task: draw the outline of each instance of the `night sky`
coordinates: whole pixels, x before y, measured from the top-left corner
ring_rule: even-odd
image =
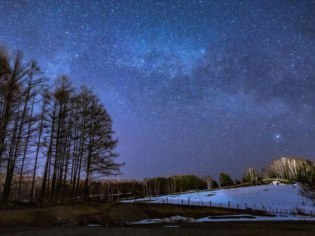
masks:
[[[10,52],[20,48],[27,58],[36,58],[47,77],[52,80],[61,74],[68,74],[76,87],[83,83],[93,87],[104,103],[112,117],[119,142],[120,161],[126,161],[121,178],[136,178],[189,173],[203,175],[209,174],[216,178],[221,171],[227,171],[235,178],[239,178],[248,166],[253,166],[259,169],[266,166],[275,158],[283,156],[296,156],[315,160],[315,0],[295,0],[201,1],[121,0],[67,0],[0,0],[0,41]]]

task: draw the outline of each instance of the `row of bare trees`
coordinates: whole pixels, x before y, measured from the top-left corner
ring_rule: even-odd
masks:
[[[243,179],[243,183],[252,183],[254,184],[263,180],[267,181],[270,180],[277,180],[289,182],[300,182],[315,187],[315,162],[308,160],[300,158],[288,157],[282,157],[272,161],[270,165],[259,173],[254,168],[250,167],[247,171]]]
[[[175,175],[177,176],[164,177],[148,178],[143,180],[143,190],[144,196],[155,196],[163,194],[173,194],[183,192],[189,190],[205,189],[207,188],[207,184],[206,180],[199,177],[195,175]]]
[[[118,142],[113,138],[112,121],[103,105],[92,90],[84,86],[79,89],[75,89],[66,76],[59,77],[52,88],[48,87],[36,62],[24,63],[21,53],[17,53],[11,60],[5,50],[0,50],[0,192],[1,202],[5,204],[12,200],[19,201],[23,200],[43,202],[73,200],[79,197],[89,198],[90,183],[96,178],[100,178],[119,173],[121,164],[116,163],[117,154],[113,151]],[[29,192],[25,200],[25,189]],[[36,176],[41,176],[39,184]]]
[[[283,179],[285,180],[305,183],[315,186],[315,163],[311,161],[298,158],[291,158],[283,157],[281,158],[273,161],[270,166],[267,172],[269,176],[279,179]]]
[[[207,188],[207,181],[205,178],[201,178],[195,175],[174,175],[176,176],[162,177],[146,178],[142,180],[108,180],[99,182],[97,186],[101,194],[99,195],[96,194],[95,197],[104,200],[114,201],[124,198],[133,198],[153,196],[166,195],[179,193],[184,192],[190,190],[199,190]]]

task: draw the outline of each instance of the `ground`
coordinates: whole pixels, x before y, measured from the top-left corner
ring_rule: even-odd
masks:
[[[132,203],[81,203],[81,204],[62,206],[57,206],[46,208],[24,208],[1,210],[0,213],[0,227],[31,226],[43,226],[68,225],[79,225],[98,224],[106,226],[107,225],[121,225],[146,219],[172,217],[172,216],[179,215],[192,218],[200,218],[210,216],[245,214],[264,215],[264,213],[259,211],[230,209],[214,207],[191,206],[168,204],[133,203]]]
[[[232,236],[238,235],[253,236],[251,235],[260,236],[266,235],[271,236],[271,235],[282,236],[309,236],[314,235],[315,229],[315,224],[304,222],[240,222],[236,223],[230,222],[228,223],[213,223],[191,224],[176,224],[177,227],[168,227],[168,225],[159,225],[124,227],[76,227],[72,226],[50,227],[28,227],[6,228],[0,228],[0,235],[20,235],[27,236],[42,235],[49,236],[78,235],[86,236],[90,235],[115,236],[125,236],[130,235],[134,236],[141,235],[167,235],[171,236],[210,235],[223,236],[227,235]]]
[[[81,203],[43,208],[37,208],[33,206],[25,207],[17,207],[13,209],[0,209],[0,235],[54,235],[115,235],[119,236],[134,235],[256,235],[275,235],[279,236],[302,235],[313,235],[315,231],[314,217],[308,216],[296,216],[287,214],[275,216],[260,210],[261,206],[273,203],[281,209],[300,208],[305,210],[314,210],[313,200],[306,199],[301,193],[299,185],[282,185],[278,186],[266,185],[243,188],[210,191],[193,192],[139,200],[116,203]],[[138,221],[145,224],[136,224]],[[245,208],[245,202],[247,206],[254,206]],[[181,221],[173,221],[174,218]],[[227,207],[223,204],[228,202]],[[257,221],[262,219],[265,221]]]

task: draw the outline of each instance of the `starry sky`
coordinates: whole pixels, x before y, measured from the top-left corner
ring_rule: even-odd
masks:
[[[68,74],[72,79],[74,85],[86,84],[92,86],[103,102],[111,115],[119,142],[120,161],[125,161],[122,178],[140,178],[164,175],[185,174],[211,175],[216,178],[221,171],[226,171],[234,178],[240,178],[247,167],[253,166],[259,169],[266,166],[275,158],[283,156],[296,156],[315,160],[315,0],[215,0],[13,0],[0,0],[0,42],[11,52],[20,48],[27,58],[36,58],[47,77],[53,79],[61,74]]]

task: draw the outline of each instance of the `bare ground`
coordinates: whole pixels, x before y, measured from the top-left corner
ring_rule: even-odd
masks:
[[[76,225],[99,224],[104,226],[121,225],[131,222],[152,218],[160,218],[178,215],[195,218],[199,218],[209,216],[213,216],[233,214],[247,214],[261,215],[265,214],[259,211],[241,210],[213,207],[190,206],[167,204],[133,203],[84,203],[80,204],[67,206],[58,206],[46,208],[24,208],[0,210],[0,227],[25,226],[43,226],[66,225]]]
[[[43,235],[47,236],[70,235],[109,235],[113,236],[142,235],[231,235],[252,235],[256,236],[265,235],[289,236],[294,235],[314,235],[315,229],[315,224],[312,222],[236,222],[214,223],[181,223],[146,225],[135,225],[131,226],[126,224],[128,222],[137,221],[150,218],[160,218],[178,215],[196,218],[232,214],[243,214],[264,215],[260,211],[241,210],[211,207],[170,205],[151,204],[145,203],[85,203],[68,206],[58,206],[46,208],[29,208],[0,210],[0,235]],[[87,227],[88,224],[98,224],[102,227]]]

